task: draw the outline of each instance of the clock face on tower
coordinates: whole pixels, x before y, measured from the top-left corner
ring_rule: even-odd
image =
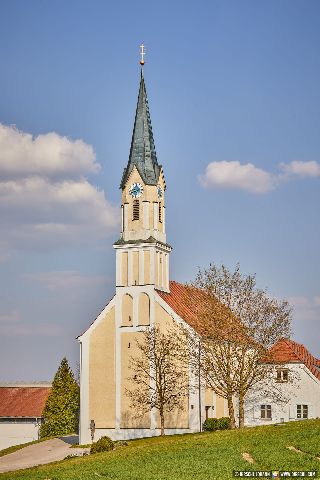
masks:
[[[163,191],[161,186],[159,185],[158,184],[157,189],[158,198],[162,198],[163,194]]]
[[[133,198],[139,198],[143,193],[143,186],[139,183],[134,183],[130,186],[129,193]]]

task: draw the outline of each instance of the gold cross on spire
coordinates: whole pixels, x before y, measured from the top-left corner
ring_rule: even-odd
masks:
[[[140,53],[141,57],[140,64],[143,65],[144,65],[145,61],[144,60],[144,56],[146,52],[145,51],[144,46],[142,43],[140,46]]]

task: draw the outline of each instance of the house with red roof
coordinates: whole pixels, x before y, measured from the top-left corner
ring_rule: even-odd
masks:
[[[0,450],[11,446],[38,440],[40,427],[43,420],[43,412],[46,401],[51,390],[51,383],[43,382],[45,383],[17,384],[0,384]]]
[[[271,423],[280,423],[289,421],[320,417],[320,360],[316,358],[307,350],[305,346],[289,339],[281,339],[270,350],[272,361],[272,377],[269,382],[268,393],[262,393],[267,390],[261,385],[257,384],[255,388],[248,396],[246,400],[245,419],[245,425],[263,425]]]

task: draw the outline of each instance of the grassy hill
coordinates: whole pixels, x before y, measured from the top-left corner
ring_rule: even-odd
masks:
[[[17,472],[1,474],[0,480],[14,480],[18,479],[31,480],[90,480],[107,479],[130,480],[189,480],[193,479],[206,480],[225,480],[233,478],[233,470],[316,470],[320,473],[320,420],[310,420],[275,426],[248,428],[241,431],[230,431],[172,436],[163,438],[154,438],[131,441],[128,446],[111,452],[97,454],[82,458],[68,459],[58,463]],[[254,460],[253,465],[243,458],[244,453]],[[294,447],[294,450],[287,447]]]

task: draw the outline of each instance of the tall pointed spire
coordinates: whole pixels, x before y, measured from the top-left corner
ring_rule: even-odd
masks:
[[[148,185],[156,185],[158,182],[161,166],[158,165],[154,141],[148,103],[146,90],[143,73],[144,60],[141,64],[141,72],[140,85],[137,105],[133,132],[130,151],[129,160],[127,166],[124,170],[120,186],[123,189],[131,172],[135,165],[138,170],[143,181]]]

